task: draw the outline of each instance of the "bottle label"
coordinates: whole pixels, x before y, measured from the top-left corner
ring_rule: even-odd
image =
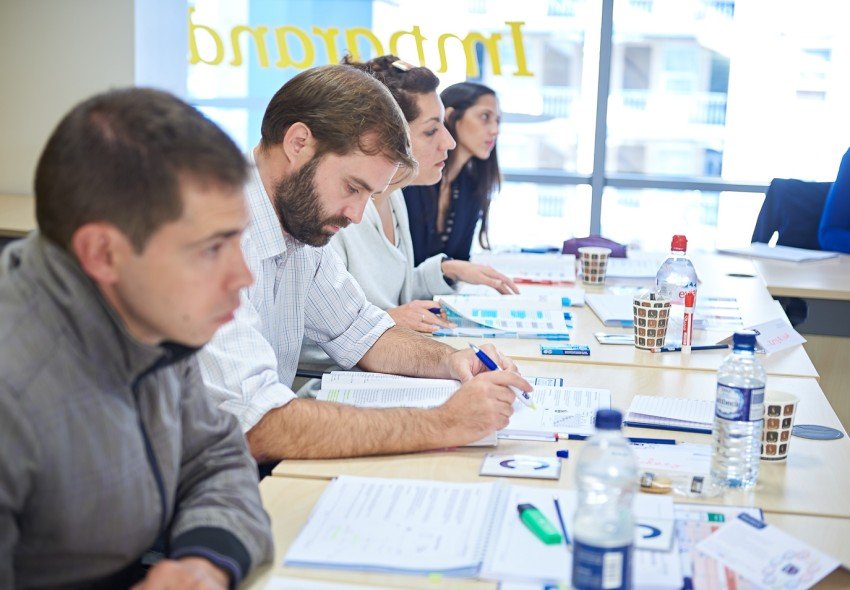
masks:
[[[716,416],[723,419],[733,421],[757,421],[763,418],[764,406],[764,386],[752,388],[729,386],[718,383],[717,390],[715,412]]]
[[[572,584],[574,588],[581,590],[618,590],[631,588],[631,560],[632,544],[618,547],[597,547],[575,540],[573,558]]]

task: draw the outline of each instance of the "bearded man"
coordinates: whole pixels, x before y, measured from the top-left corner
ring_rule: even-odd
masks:
[[[345,65],[330,65],[304,71],[286,83],[271,100],[263,118],[260,143],[250,155],[253,165],[246,188],[251,222],[242,239],[243,252],[256,282],[242,293],[242,303],[233,321],[225,325],[200,355],[203,377],[208,389],[220,406],[238,417],[254,457],[263,462],[288,458],[330,458],[406,452],[467,444],[507,425],[515,396],[509,385],[530,392],[530,385],[517,374],[513,362],[489,345],[488,352],[507,371],[489,372],[469,350],[458,351],[428,337],[397,326],[385,312],[371,304],[331,248],[324,247],[339,229],[361,220],[368,199],[415,170],[405,118],[387,89],[370,75]],[[458,379],[464,384],[444,405],[431,409],[366,409],[296,397],[291,389],[304,336],[318,344],[339,366],[411,376]]]

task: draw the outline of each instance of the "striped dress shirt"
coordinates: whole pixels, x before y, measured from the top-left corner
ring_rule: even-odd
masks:
[[[221,408],[235,414],[244,432],[250,430],[270,410],[284,405],[296,397],[291,388],[297,367],[303,338],[314,341],[342,368],[354,366],[385,331],[395,324],[388,314],[367,301],[362,290],[330,247],[317,248],[305,245],[284,232],[254,164],[245,190],[251,220],[242,240],[243,253],[255,280],[254,284],[243,291],[241,304],[232,321],[220,328],[213,339],[198,355],[204,381],[210,393]]]

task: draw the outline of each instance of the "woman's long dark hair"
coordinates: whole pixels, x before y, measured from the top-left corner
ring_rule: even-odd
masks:
[[[478,196],[482,217],[482,221],[478,239],[480,246],[485,249],[490,249],[488,234],[488,215],[491,196],[500,189],[501,181],[496,144],[485,161],[472,155],[467,165],[474,183],[474,194]],[[454,109],[451,114],[447,115],[445,124],[456,142],[460,143],[456,128],[456,124],[464,115],[467,109],[475,104],[482,95],[489,95],[496,96],[495,91],[484,85],[471,82],[464,82],[448,86],[440,95],[446,110],[450,107]],[[457,154],[457,149],[449,152],[445,168],[449,170]],[[447,181],[444,174],[441,184]]]

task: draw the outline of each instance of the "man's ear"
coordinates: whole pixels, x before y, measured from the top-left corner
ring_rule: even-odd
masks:
[[[289,161],[293,163],[309,161],[313,156],[315,152],[315,140],[309,128],[306,124],[299,122],[291,124],[284,135],[282,146],[284,151]]]
[[[111,285],[118,281],[120,274],[120,269],[124,260],[133,253],[133,247],[128,238],[113,225],[103,222],[91,222],[82,226],[75,231],[71,239],[71,250],[79,262],[85,273],[100,285]]]

